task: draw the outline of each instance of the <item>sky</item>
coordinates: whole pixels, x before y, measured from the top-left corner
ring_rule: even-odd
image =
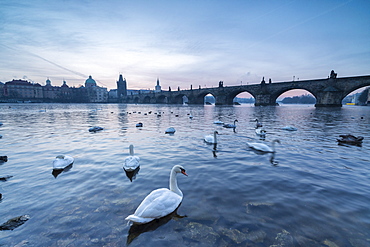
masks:
[[[91,1],[87,0],[0,0],[0,82],[6,82],[15,79],[25,79],[45,85],[45,81],[49,78],[54,86],[61,86],[64,79],[69,86],[82,86],[90,74],[99,86],[114,90],[120,73],[126,78],[129,89],[154,89],[158,77],[163,90],[179,87],[183,89],[203,87],[217,87],[219,81],[224,81],[224,86],[233,86],[260,83],[263,76],[266,81],[270,78],[275,82],[316,79],[327,78],[333,68],[339,77],[370,75],[370,0],[314,0],[306,1],[278,0],[274,1],[260,0],[183,0],[137,0],[133,1],[119,0]]]

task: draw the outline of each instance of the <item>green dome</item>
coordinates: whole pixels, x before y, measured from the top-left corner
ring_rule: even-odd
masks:
[[[91,74],[89,77],[85,82],[85,87],[92,86],[96,86],[96,81],[93,79],[92,78]]]

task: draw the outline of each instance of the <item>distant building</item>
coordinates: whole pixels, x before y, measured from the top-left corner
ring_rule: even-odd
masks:
[[[4,83],[0,82],[0,97],[1,99],[4,95]]]
[[[161,92],[161,86],[159,84],[159,78],[157,78],[157,83],[155,87],[155,92]]]
[[[15,99],[35,100],[36,99],[38,100],[43,99],[43,90],[41,85],[37,83],[34,84],[29,82],[25,80],[14,80],[5,83],[4,88],[4,96],[7,97]]]
[[[117,82],[117,97],[119,98],[127,96],[127,83],[125,78],[120,74],[119,76],[119,80]]]
[[[61,96],[59,96],[60,91],[60,87],[55,87],[51,85],[51,80],[48,78],[47,77],[46,84],[43,88],[42,86],[43,94],[44,101],[54,101]]]
[[[108,93],[107,88],[97,86],[96,81],[92,78],[91,74],[88,79],[85,82],[85,87],[87,91],[89,102],[96,103],[108,102]]]

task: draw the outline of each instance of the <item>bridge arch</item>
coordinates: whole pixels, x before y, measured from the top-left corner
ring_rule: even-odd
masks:
[[[291,89],[287,89],[279,90],[271,95],[271,98],[272,102],[277,102],[278,97],[285,93],[286,93],[293,90],[302,90],[306,91],[315,97],[316,101],[317,99],[317,97],[313,91],[309,89],[302,87],[296,87],[298,88]]]
[[[226,99],[227,100],[227,104],[230,105],[234,103],[234,98],[240,94],[243,93],[247,93],[251,95],[255,100],[256,98],[256,96],[251,91],[243,89],[240,89],[233,91],[231,93],[230,92]]]
[[[353,90],[351,90],[351,88],[348,89],[344,91],[343,96],[341,99],[341,102],[349,95],[357,90],[362,89],[361,92],[367,89],[370,85],[370,83],[368,83],[368,85],[363,86],[359,85],[355,87],[352,87]],[[350,90],[352,91],[349,91]]]
[[[210,91],[202,91],[200,92],[192,97],[191,96],[191,101],[189,101],[193,104],[199,104],[204,105],[205,103],[205,97],[210,94],[211,95],[215,98],[215,102],[217,103],[217,100],[215,95]]]
[[[143,99],[143,103],[146,104],[151,103],[151,97],[149,96],[145,96]]]
[[[286,97],[292,98],[298,96],[298,97],[305,96],[304,98],[300,98],[300,100],[304,100],[306,104],[315,104],[317,100],[317,99],[313,93],[308,90],[304,89],[289,89],[291,90],[287,90],[277,96],[275,100],[276,104],[278,102],[278,98],[289,92],[298,90],[301,92],[294,92],[295,96],[287,96],[283,98],[287,98]],[[314,99],[315,102],[312,102],[314,97]],[[299,94],[301,95],[296,95]],[[313,98],[311,98],[312,96]]]
[[[172,102],[170,103],[175,104],[183,104],[183,97],[186,96],[187,98],[187,95],[182,93],[178,94],[176,96],[172,98]]]
[[[168,98],[164,95],[160,95],[156,97],[156,103],[159,104],[164,104],[168,103]]]

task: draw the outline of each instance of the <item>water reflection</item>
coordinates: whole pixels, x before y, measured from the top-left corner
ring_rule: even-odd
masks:
[[[249,151],[251,151],[258,155],[270,155],[270,160],[269,158],[270,163],[274,166],[276,166],[280,163],[279,162],[275,160],[275,157],[276,151],[274,152],[265,152],[251,148],[249,148]]]
[[[54,169],[52,170],[52,174],[56,179],[61,173],[65,172],[68,172],[73,167],[73,163],[69,165],[63,169]]]
[[[124,170],[126,175],[131,182],[136,179],[136,175],[137,175],[140,169],[140,166],[138,166],[135,170],[131,171],[127,171],[124,167],[123,170]]]
[[[159,219],[156,219],[148,223],[144,224],[132,224],[129,230],[129,233],[127,239],[127,245],[128,245],[136,238],[141,234],[146,232],[153,231],[160,227],[160,226],[164,225],[172,219],[177,219],[187,217],[186,215],[182,216],[178,215],[177,212],[178,209],[181,205],[181,203],[178,208],[175,211],[170,214]]]

